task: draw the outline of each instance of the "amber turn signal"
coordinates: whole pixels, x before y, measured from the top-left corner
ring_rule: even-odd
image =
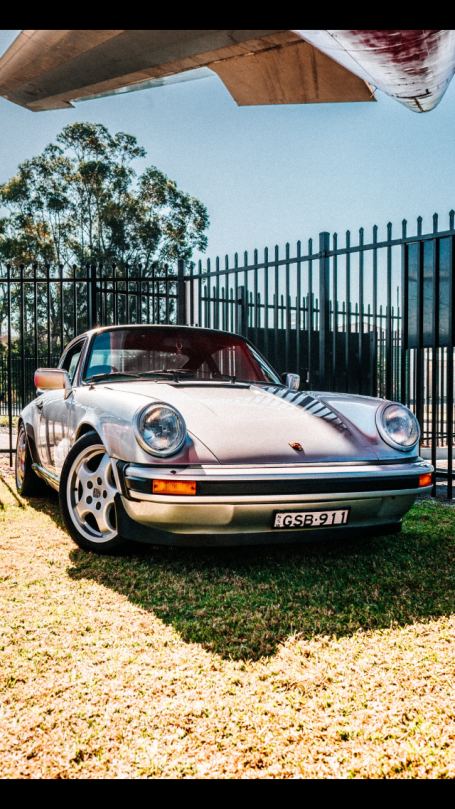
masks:
[[[432,474],[430,473],[425,473],[427,474],[420,475],[419,478],[419,487],[424,487],[432,485],[433,481]]]
[[[155,494],[184,495],[196,495],[196,481],[162,480],[153,480],[152,492]]]

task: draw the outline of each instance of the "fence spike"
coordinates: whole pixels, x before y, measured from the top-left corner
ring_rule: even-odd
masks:
[[[438,231],[438,215],[439,214],[435,213],[433,215],[433,231],[434,233]]]
[[[402,238],[405,239],[407,234],[407,221],[408,220],[404,219],[402,221]]]
[[[422,235],[422,223],[423,221],[422,216],[418,216],[417,219],[417,234],[418,236]]]
[[[449,229],[452,230],[454,229],[454,225],[455,211],[452,209],[449,213]]]

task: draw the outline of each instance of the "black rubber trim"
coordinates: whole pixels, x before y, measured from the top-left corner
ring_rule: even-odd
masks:
[[[125,476],[124,480],[127,490],[131,490],[136,492],[145,493],[152,493],[152,482],[151,480],[133,476]]]
[[[117,460],[117,466],[118,474],[120,482],[122,495],[128,499],[130,499],[129,497],[128,490],[125,483],[125,474],[124,469],[128,466],[128,462]]]
[[[328,494],[342,494],[356,492],[383,491],[414,489],[419,489],[419,475],[393,476],[385,474],[380,476],[343,479],[326,478],[319,480],[313,477],[308,480],[279,480],[263,481],[259,480],[225,481],[197,481],[196,496],[230,496]],[[152,479],[147,479],[127,474],[124,478],[125,486],[130,495],[137,493],[152,494]]]

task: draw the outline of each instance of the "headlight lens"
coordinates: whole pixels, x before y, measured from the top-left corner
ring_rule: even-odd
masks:
[[[391,403],[385,407],[380,414],[378,426],[381,434],[385,441],[394,447],[403,450],[411,449],[417,442],[420,436],[420,429],[416,418],[410,410],[402,405],[397,403]]]
[[[176,409],[163,403],[156,403],[145,408],[137,414],[135,423],[137,439],[143,448],[147,451],[159,456],[164,457],[174,454],[180,450],[186,440],[186,427],[183,417]]]

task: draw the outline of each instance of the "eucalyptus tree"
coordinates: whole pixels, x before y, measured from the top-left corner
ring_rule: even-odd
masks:
[[[93,263],[120,267],[141,265],[142,277],[150,276],[153,267],[159,276],[166,262],[172,264],[179,258],[190,259],[195,248],[205,252],[207,244],[206,232],[209,222],[206,207],[196,198],[178,188],[176,183],[153,165],[148,165],[140,173],[136,170],[146,157],[146,152],[134,136],[121,132],[112,135],[102,124],[75,123],[65,127],[56,138],[56,143],[49,144],[42,153],[21,163],[14,177],[0,186],[0,203],[7,214],[0,218],[0,260],[2,264],[25,265],[25,275],[32,273],[32,266],[51,267],[50,272],[81,272],[80,268]],[[51,315],[53,323],[59,321],[60,309],[67,304],[51,294]],[[5,315],[5,295],[0,281],[0,334]],[[66,294],[71,308],[69,289]]]
[[[0,187],[0,201],[8,211],[8,215],[0,219],[0,258],[17,263],[45,263],[69,265],[87,262],[141,262],[145,273],[153,264],[180,258],[189,259],[194,249],[205,250],[207,243],[205,232],[208,226],[207,210],[199,200],[180,190],[175,183],[155,166],[148,166],[139,176],[134,165],[139,158],[146,158],[145,148],[139,146],[135,137],[121,132],[113,135],[101,124],[75,123],[65,127],[56,139],[57,143],[48,145],[41,154],[19,164],[17,175]]]

